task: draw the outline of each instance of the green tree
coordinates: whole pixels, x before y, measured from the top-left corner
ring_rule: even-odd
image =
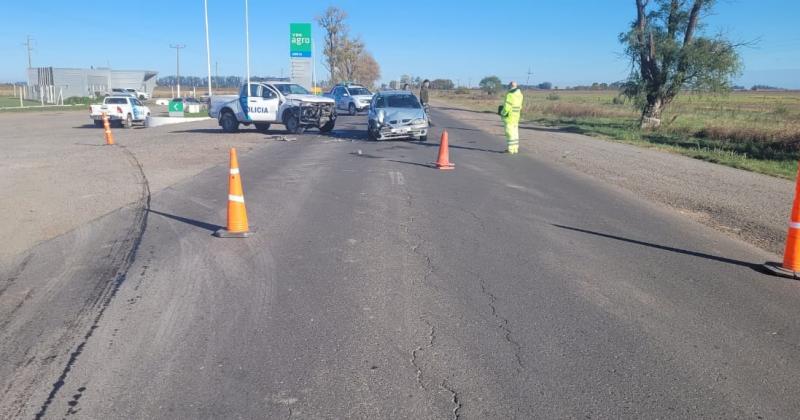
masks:
[[[711,11],[716,0],[636,0],[637,17],[629,31],[620,35],[620,40],[625,46],[625,52],[632,61],[633,69],[623,88],[623,94],[633,99],[642,110],[641,128],[656,128],[660,126],[662,112],[683,89],[714,92],[730,90],[731,78],[740,73],[741,63],[734,44],[720,36],[711,38],[697,35],[702,15]]]
[[[487,76],[482,79],[479,83],[480,88],[485,91],[488,95],[492,95],[501,89],[502,83],[500,79],[496,76]]]

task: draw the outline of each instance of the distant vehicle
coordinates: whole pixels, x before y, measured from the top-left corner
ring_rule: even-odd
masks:
[[[200,112],[207,109],[207,105],[196,98],[192,97],[180,97],[176,98],[172,98],[169,102],[183,102],[183,111],[186,112],[193,113]]]
[[[383,91],[375,94],[371,102],[368,117],[368,124],[367,133],[370,140],[378,140],[410,138],[417,138],[421,141],[427,141],[427,137],[429,126],[428,116],[416,96],[409,91]]]
[[[283,124],[290,133],[300,134],[310,127],[318,128],[322,132],[330,132],[334,127],[337,118],[334,99],[310,94],[306,89],[299,85],[287,82],[253,82],[248,86],[242,86],[239,95],[223,95],[210,97],[209,116],[217,119],[224,132],[230,133],[238,130],[240,124],[249,125],[253,123],[258,130],[265,131],[273,124]]]
[[[323,96],[329,97],[335,100],[337,109],[347,109],[350,115],[355,115],[359,112],[369,108],[373,94],[365,87],[358,85],[337,85]]]
[[[131,128],[134,122],[144,122],[150,114],[150,109],[142,104],[140,100],[125,94],[105,97],[102,105],[90,105],[90,118],[93,120],[96,127],[103,127],[103,121],[102,117],[103,113],[107,114],[110,122],[116,122],[127,128]]]
[[[140,100],[146,100],[150,98],[150,95],[145,92],[135,90],[137,89],[127,88],[112,88],[111,94],[128,94]]]

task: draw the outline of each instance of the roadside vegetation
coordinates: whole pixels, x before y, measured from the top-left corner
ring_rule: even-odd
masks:
[[[662,115],[662,125],[657,129],[641,130],[641,110],[619,95],[618,91],[567,91],[527,90],[521,122],[557,128],[564,131],[590,135],[618,141],[662,149],[699,159],[783,178],[794,179],[800,154],[800,92],[738,92],[722,95],[684,93],[678,96]],[[495,114],[503,94],[488,95],[483,91],[462,90],[436,91],[435,98],[467,109]]]

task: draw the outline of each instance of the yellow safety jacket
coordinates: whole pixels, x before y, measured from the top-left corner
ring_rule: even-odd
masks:
[[[520,116],[523,103],[523,95],[519,87],[511,90],[506,93],[503,107],[501,111],[501,116],[505,124],[518,124],[520,120]]]

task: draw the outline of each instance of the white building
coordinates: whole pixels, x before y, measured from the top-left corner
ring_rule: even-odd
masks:
[[[151,94],[156,85],[157,72],[142,70],[113,70],[109,68],[93,68],[89,69],[42,67],[28,68],[28,86],[53,86],[54,92],[61,92],[64,98],[94,96],[98,93],[102,94],[108,92],[113,88],[131,88]]]

